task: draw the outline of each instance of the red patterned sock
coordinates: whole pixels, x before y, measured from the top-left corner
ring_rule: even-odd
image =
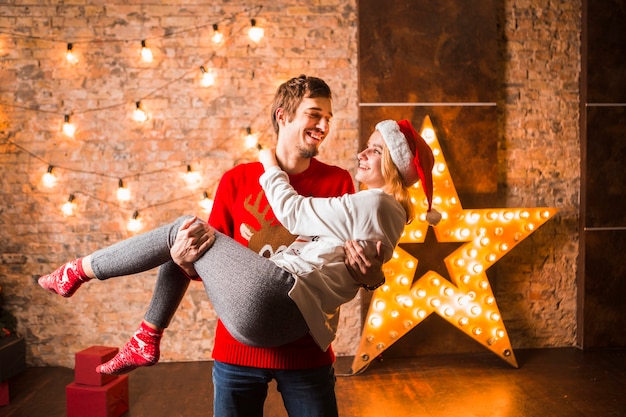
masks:
[[[39,285],[45,289],[58,294],[64,297],[71,297],[81,285],[83,283],[92,279],[86,276],[82,267],[82,257],[73,261],[66,263],[50,274],[40,277],[38,281]]]
[[[98,366],[95,371],[102,374],[122,375],[129,372],[141,366],[152,366],[158,362],[160,355],[160,341],[164,330],[157,330],[153,329],[142,322],[139,328],[129,342],[126,343],[116,356],[107,362]]]

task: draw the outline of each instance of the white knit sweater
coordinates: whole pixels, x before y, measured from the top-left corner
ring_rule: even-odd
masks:
[[[359,240],[370,257],[375,256],[375,243],[381,240],[385,263],[389,260],[405,226],[406,215],[404,209],[393,197],[378,189],[367,190],[334,198],[317,198],[300,196],[291,186],[287,174],[277,166],[267,170],[260,178],[260,183],[276,217],[290,233],[299,236],[287,249],[272,256],[271,260],[294,275],[295,283],[289,294],[301,311],[316,342],[325,351],[335,338],[339,316],[339,307],[355,297],[360,287],[352,278],[344,263],[345,254],[343,246],[346,240]]]

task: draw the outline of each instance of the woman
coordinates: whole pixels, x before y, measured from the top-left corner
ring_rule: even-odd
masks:
[[[407,188],[421,179],[431,210],[433,153],[407,120],[379,122],[369,139],[366,149],[358,154],[359,164],[355,179],[366,186],[366,190],[336,198],[315,198],[299,196],[289,184],[288,177],[279,167],[273,150],[261,150],[259,158],[265,170],[260,181],[274,214],[289,232],[299,236],[288,248],[266,259],[218,232],[211,233],[201,249],[209,248],[192,266],[179,262],[187,275],[200,277],[218,315],[230,333],[241,342],[253,346],[278,346],[298,339],[309,332],[321,349],[326,350],[334,339],[337,327],[339,307],[354,297],[361,286],[352,279],[344,264],[344,242],[354,239],[373,255],[380,249],[385,262],[389,260],[405,226],[415,217]],[[84,258],[75,260],[40,278],[39,283],[42,287],[66,297],[71,296],[82,283],[94,278],[101,280],[141,272],[171,260],[170,250],[180,232],[199,220],[184,216],[173,223],[98,251]],[[158,361],[162,330],[144,320],[138,331],[113,359],[97,368],[100,373],[122,374],[141,366],[150,366]],[[434,224],[438,221],[431,211],[429,221]],[[255,276],[255,285],[249,285],[249,276]]]

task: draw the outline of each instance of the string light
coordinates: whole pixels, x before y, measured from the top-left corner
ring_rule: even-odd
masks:
[[[256,147],[257,147],[258,140],[255,134],[252,133],[251,127],[247,127],[246,130],[245,145],[246,149],[252,149]]]
[[[141,107],[141,102],[137,100],[135,109],[133,113],[133,119],[138,122],[142,123],[146,121],[148,117],[144,110]]]
[[[74,202],[75,198],[76,197],[72,194],[71,193],[66,203],[64,203],[61,209],[63,214],[66,216],[73,216],[75,213],[76,204]]]
[[[53,168],[55,168],[51,165],[49,165],[47,171],[43,176],[43,183],[47,188],[51,188],[55,186],[57,181],[56,177],[53,173]]]
[[[256,43],[259,43],[264,36],[264,29],[257,26],[256,25],[256,21],[255,19],[251,19],[251,26],[249,30],[248,29],[248,34],[251,40],[252,40]]]
[[[141,220],[139,216],[139,212],[135,210],[132,217],[129,221],[127,225],[127,229],[131,232],[135,233],[140,231],[141,230],[143,226]]]
[[[258,42],[264,35],[264,29],[257,26],[257,22],[256,19],[250,19],[251,26],[248,33]],[[151,50],[147,44],[147,40],[144,39],[140,41],[141,43],[141,53],[143,61],[153,61],[153,55]],[[255,6],[238,13],[234,13],[230,16],[224,18],[223,21],[231,21],[238,15],[251,13],[256,14],[261,10],[263,6]],[[67,43],[67,50],[66,55],[68,60],[73,60],[77,58],[77,56],[74,51],[72,43]],[[213,23],[212,26],[214,30],[212,37],[215,36],[217,41],[219,38],[223,42],[224,37],[222,33],[219,29],[218,23]],[[164,38],[188,33],[190,29],[183,29],[183,30],[172,32],[167,32],[159,37]],[[199,25],[191,29],[196,31],[209,25]],[[143,121],[147,120],[147,116],[140,116],[138,111],[137,119]],[[124,42],[123,40],[117,39],[111,39],[110,42]],[[11,106],[11,104],[0,102],[0,104]],[[93,40],[101,44],[102,40]],[[58,42],[58,40],[52,39],[49,41]],[[90,41],[81,41],[82,44]],[[215,78],[215,73],[211,75]],[[89,109],[92,111],[97,109]],[[111,106],[107,106],[109,109]],[[28,109],[32,110],[36,109]]]
[[[116,195],[118,200],[121,202],[125,202],[130,200],[131,196],[129,189],[125,187],[122,179],[119,179],[118,183],[118,187]]]
[[[55,174],[58,169],[65,169],[78,172],[98,175],[111,178],[110,175],[94,172],[88,172],[66,168],[58,168],[49,163],[47,172],[43,176],[43,184],[47,187],[57,186],[58,180]],[[72,114],[65,114],[61,132],[68,137],[73,137],[76,132],[76,127],[72,120]],[[146,122],[150,117],[141,106],[141,101],[136,101],[132,118],[139,122]],[[206,67],[201,67],[204,81],[201,82],[205,85],[215,85],[215,69]],[[67,202],[60,208],[65,215],[74,215],[76,211],[75,196],[71,195]],[[130,192],[120,178],[117,196],[119,201],[129,201],[131,197]],[[144,38],[141,42],[141,53],[143,61],[152,61],[154,57]],[[72,43],[67,43],[66,60],[73,63],[79,63],[79,55],[76,54]],[[222,43],[225,38],[217,23],[212,23],[213,31],[211,38],[213,42]],[[262,28],[256,27],[256,20],[250,19],[251,25],[256,28],[249,31],[257,41],[262,39],[264,32]],[[200,203],[204,210],[211,211],[213,201],[205,191]],[[251,129],[248,127],[246,141],[251,149],[257,142],[256,135],[251,134]],[[168,32],[162,37],[175,36],[180,33],[187,33],[188,29],[177,32]],[[47,162],[15,143],[19,148],[46,163]],[[241,12],[230,17],[226,17],[223,21],[230,21]],[[201,180],[199,173],[194,172],[190,175]],[[108,204],[118,205],[110,201],[100,200]],[[203,28],[209,25],[203,25],[192,28],[195,29]],[[112,38],[111,42],[120,42],[120,40]],[[137,212],[133,219],[139,221]],[[256,6],[255,9],[260,10],[261,6]],[[250,13],[250,9],[241,13]],[[33,107],[26,110],[38,110]],[[192,184],[198,180],[191,179]],[[97,196],[90,197],[99,200]],[[187,71],[187,78],[191,71]],[[101,109],[89,109],[92,111]],[[157,205],[170,203],[166,202]],[[80,41],[84,43],[89,41]]]
[[[72,64],[76,64],[78,61],[77,57],[76,56],[73,51],[73,45],[72,43],[68,43],[67,45],[66,58],[68,62]]]
[[[147,41],[143,40],[141,42],[141,57],[144,62],[149,63],[153,61],[153,55],[151,49],[147,47],[146,42]]]
[[[204,66],[201,66],[200,69],[202,73],[202,75],[200,83],[203,87],[209,87],[214,85],[215,83],[215,76],[214,71],[211,67],[208,71]]]
[[[57,185],[57,178],[54,173],[59,169],[77,172],[84,174],[89,174],[96,175],[100,177],[112,178],[112,176],[105,173],[93,172],[68,168],[61,168],[48,163],[36,155],[15,142],[8,140],[7,142],[15,146],[22,151],[47,164],[48,167],[46,172],[42,177],[42,183],[47,187],[52,187]],[[118,202],[129,201],[131,198],[130,190],[125,187],[123,179],[118,179]],[[203,201],[198,201],[206,210],[210,211],[212,207],[212,200],[208,197],[208,193],[203,193]],[[185,199],[192,199],[194,195],[188,195],[183,197],[179,197],[173,200],[169,200],[147,206],[150,208],[168,204],[174,201]],[[120,205],[111,201],[101,199],[93,195],[89,196],[104,203],[120,207]],[[165,169],[158,169],[154,171],[145,172],[141,174],[135,174],[135,176],[145,176],[161,172]],[[189,170],[191,165],[187,165]],[[169,168],[164,171],[169,171]]]
[[[203,210],[207,213],[210,213],[212,209],[213,205],[213,200],[211,199],[206,191],[204,191],[202,200],[200,200],[199,204]]]
[[[184,178],[188,186],[192,187],[196,186],[200,183],[202,178],[199,172],[195,171],[193,171],[190,165],[187,165],[187,170],[184,176]]]
[[[212,42],[216,44],[221,44],[223,41],[224,37],[222,33],[218,30],[218,24],[213,24],[213,34],[211,38]]]
[[[69,115],[65,115],[64,117],[64,121],[62,129],[64,134],[69,137],[73,139],[75,132],[76,128],[75,127],[70,121],[70,117]]]

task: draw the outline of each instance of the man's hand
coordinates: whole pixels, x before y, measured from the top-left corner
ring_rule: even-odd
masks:
[[[382,269],[384,257],[382,253],[382,241],[377,241],[374,248],[374,242],[360,242],[364,244],[364,247],[357,241],[351,240],[345,242],[344,247],[346,255],[345,262],[347,268],[354,280],[358,283],[367,287],[374,287],[383,282],[385,279]]]
[[[170,253],[173,260],[189,277],[193,277],[197,276],[193,263],[198,259],[211,247],[215,240],[215,230],[205,222],[193,217],[183,223],[177,233],[176,239],[170,250]]]

